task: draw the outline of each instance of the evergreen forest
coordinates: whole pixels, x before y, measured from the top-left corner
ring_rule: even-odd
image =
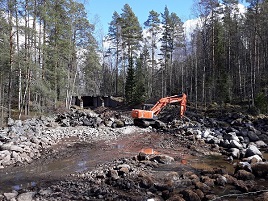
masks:
[[[45,113],[53,111],[59,108],[70,108],[72,96],[113,96],[123,97],[126,104],[131,105],[139,104],[149,100],[158,100],[159,98],[185,92],[190,103],[196,107],[200,104],[205,106],[215,102],[219,104],[230,103],[245,103],[252,107],[258,108],[262,113],[268,113],[268,0],[246,0],[247,6],[244,13],[239,10],[239,0],[198,0],[193,6],[198,22],[195,27],[190,33],[185,31],[185,23],[180,18],[178,13],[170,12],[167,5],[160,14],[152,9],[148,14],[148,19],[141,23],[129,4],[122,5],[122,9],[113,13],[109,26],[108,35],[104,36],[100,43],[96,38],[95,24],[89,21],[84,5],[74,0],[0,0],[0,104],[1,122],[6,117],[16,116],[16,118],[33,113]]]

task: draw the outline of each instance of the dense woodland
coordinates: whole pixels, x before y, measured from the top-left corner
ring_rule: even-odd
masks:
[[[71,96],[89,95],[122,96],[127,104],[136,104],[149,100],[157,100],[161,97],[172,95],[184,92],[188,95],[188,100],[194,105],[200,104],[205,105],[215,102],[220,104],[245,102],[263,112],[267,112],[268,98],[268,0],[247,0],[248,5],[244,13],[238,10],[238,0],[199,0],[193,6],[193,11],[199,20],[195,29],[190,33],[186,33],[179,13],[170,13],[167,5],[160,14],[153,10],[148,13],[148,21],[140,22],[130,6],[126,3],[119,12],[115,11],[111,17],[108,35],[104,37],[102,43],[98,43],[93,23],[89,21],[83,4],[73,0],[0,0],[0,97],[1,123],[7,115],[19,118],[23,115],[48,112],[61,107],[70,108]]]

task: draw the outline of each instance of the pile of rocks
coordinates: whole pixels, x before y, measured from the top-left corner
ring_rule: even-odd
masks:
[[[89,109],[82,109],[84,110],[76,109],[71,109],[70,111],[62,114],[58,114],[56,118],[56,122],[60,125],[64,127],[86,126],[94,127],[98,127],[103,125],[115,128],[116,127],[122,127],[128,124],[132,124],[132,119],[128,118],[125,116],[122,117],[119,113],[115,112],[108,111],[102,110],[103,112],[99,114]],[[101,109],[96,109],[97,112]]]
[[[236,159],[240,161],[238,165],[241,168],[246,169],[250,172],[255,172],[253,173],[259,176],[266,176],[268,172],[268,162],[264,158],[262,153],[267,152],[268,132],[268,117],[263,117],[255,118],[251,116],[237,113],[223,115],[218,118],[208,118],[195,115],[195,117],[191,117],[196,121],[191,121],[188,125],[186,129],[184,124],[185,132],[189,135],[194,135],[195,139],[203,141],[209,144],[213,144],[215,146],[222,147],[224,151],[223,153],[228,156],[228,160],[232,161]]]

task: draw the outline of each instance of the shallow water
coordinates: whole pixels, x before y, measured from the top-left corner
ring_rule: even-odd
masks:
[[[75,145],[75,147],[69,146],[59,152],[68,152],[67,154],[58,156],[58,158],[39,159],[31,164],[19,167],[7,168],[0,171],[0,193],[6,192],[10,192],[13,190],[18,190],[30,187],[47,185],[47,182],[51,182],[64,179],[70,174],[93,170],[96,166],[105,162],[111,161],[116,158],[123,157],[130,157],[136,155],[140,152],[149,152],[155,154],[163,153],[175,157],[180,158],[181,169],[189,167],[196,169],[211,170],[215,168],[224,168],[227,172],[231,174],[234,172],[234,168],[233,164],[225,160],[223,156],[210,156],[198,157],[189,155],[184,149],[174,151],[165,149],[156,149],[145,146],[139,142],[135,143],[132,143],[130,138],[108,144],[101,142],[96,143],[94,146],[90,145]],[[176,171],[178,168],[177,164],[173,167],[165,167],[171,171]],[[268,153],[264,153],[264,158],[268,161]],[[268,186],[268,182],[266,180],[264,186]],[[72,144],[71,140],[68,144]],[[58,144],[57,148],[61,148]],[[76,138],[72,140],[75,142]],[[224,191],[229,189],[227,187]]]

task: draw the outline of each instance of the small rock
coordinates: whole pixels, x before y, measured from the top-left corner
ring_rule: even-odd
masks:
[[[248,188],[245,182],[241,180],[237,180],[234,185],[236,186],[236,189],[242,192],[246,192],[244,193],[248,192]]]
[[[117,180],[119,177],[118,172],[115,170],[111,169],[108,171],[108,175],[107,176],[112,178],[113,180]]]
[[[233,140],[234,140],[238,142],[239,142],[239,138],[237,137],[235,132],[230,132],[223,135],[223,137],[224,140],[230,140],[228,141]]]
[[[216,182],[215,183],[220,186],[225,186],[227,182],[227,181],[226,177],[225,177],[221,175],[220,176],[216,178]]]
[[[194,184],[196,187],[196,188],[201,190],[201,191],[205,193],[210,191],[211,189],[207,184],[197,181],[198,182],[194,182]]]
[[[260,140],[256,141],[255,143],[258,148],[266,148],[267,146],[267,145],[264,141]]]
[[[238,163],[237,164],[235,170],[235,172],[239,170],[245,170],[249,172],[253,172],[252,171],[251,165],[247,162],[240,162]]]

